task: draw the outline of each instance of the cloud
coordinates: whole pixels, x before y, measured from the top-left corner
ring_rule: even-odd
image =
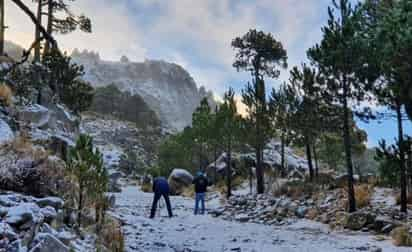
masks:
[[[73,2],[73,10],[78,13],[84,13],[92,18],[93,26],[93,34],[87,34],[79,32],[58,37],[61,46],[70,51],[74,48],[93,50],[98,50],[102,58],[116,60],[126,54],[130,59],[138,61],[148,58],[165,59],[183,65],[191,74],[199,85],[203,85],[221,95],[230,85],[238,91],[251,77],[246,73],[237,73],[232,64],[234,57],[234,52],[230,45],[233,38],[244,34],[251,28],[261,29],[274,34],[275,38],[282,41],[289,54],[289,65],[293,66],[305,59],[305,50],[320,38],[320,26],[325,20],[327,0],[258,0],[254,1],[242,0],[204,0],[200,1],[186,0],[89,0]],[[8,7],[7,23],[11,26],[7,34],[9,39],[27,45],[31,43],[34,32],[33,27],[24,15],[14,7]],[[278,85],[280,81],[272,81],[268,80],[266,84],[270,87]],[[287,70],[282,72],[281,81],[288,80]],[[29,4],[34,9],[35,5]]]
[[[89,34],[81,32],[75,32],[71,34],[57,36],[60,47],[70,52],[75,48],[93,50],[98,50],[102,57],[111,60],[117,60],[123,55],[127,54],[130,59],[140,61],[144,60],[146,54],[146,50],[142,45],[141,39],[143,33],[135,23],[133,16],[129,12],[127,3],[124,1],[112,1],[108,2],[103,0],[89,0],[87,1],[77,1],[73,3],[72,9],[74,13],[84,13],[91,18],[93,33]],[[7,31],[6,38],[19,43],[27,47],[33,40],[34,32],[34,27],[29,19],[14,5],[11,4],[7,6],[6,24],[11,27]],[[35,10],[35,6],[31,1],[27,3],[32,10]]]

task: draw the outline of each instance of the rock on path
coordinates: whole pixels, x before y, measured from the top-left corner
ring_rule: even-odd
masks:
[[[126,251],[133,251],[196,252],[240,251],[245,252],[307,252],[362,251],[407,252],[408,248],[396,248],[388,241],[375,241],[373,237],[358,233],[351,235],[332,232],[324,225],[307,221],[300,221],[289,226],[276,227],[257,224],[230,222],[208,216],[193,216],[193,200],[181,197],[172,197],[171,199],[176,217],[169,219],[164,205],[154,220],[148,219],[152,198],[152,194],[140,192],[137,187],[126,186],[121,193],[116,194],[116,206],[113,214],[121,219],[125,224],[123,228],[126,239]]]

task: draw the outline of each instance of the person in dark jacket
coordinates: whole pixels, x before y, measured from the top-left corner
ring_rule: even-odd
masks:
[[[207,188],[209,184],[209,182],[207,178],[202,172],[198,172],[196,177],[193,181],[195,188],[196,197],[195,198],[195,205],[194,214],[197,215],[199,211],[199,202],[201,205],[201,209],[200,214],[204,214],[205,212],[205,199]]]
[[[170,190],[168,182],[165,177],[158,177],[153,180],[153,187],[154,197],[152,205],[150,218],[154,218],[156,211],[157,205],[159,200],[162,196],[165,200],[169,216],[169,217],[173,217],[169,196]]]

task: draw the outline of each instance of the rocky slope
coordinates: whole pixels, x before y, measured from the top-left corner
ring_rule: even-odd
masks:
[[[164,128],[171,131],[180,130],[191,123],[191,114],[198,105],[203,97],[212,97],[203,87],[197,88],[196,84],[188,72],[179,65],[162,61],[152,60],[148,60],[138,63],[129,61],[126,57],[122,57],[121,61],[117,62],[106,61],[101,59],[97,53],[85,51],[81,52],[75,50],[71,57],[78,63],[84,65],[86,74],[84,78],[88,81],[95,87],[104,87],[113,84],[123,92],[127,92],[131,95],[139,95],[158,116]]]

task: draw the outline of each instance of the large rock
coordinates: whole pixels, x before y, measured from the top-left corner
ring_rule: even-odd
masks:
[[[21,108],[18,112],[18,116],[19,120],[27,124],[29,124],[36,128],[42,128],[47,126],[49,122],[50,118],[50,114],[49,109],[43,106],[36,104],[32,104],[34,105],[29,105]]]
[[[35,237],[35,241],[36,245],[29,251],[31,252],[68,252],[71,250],[66,245],[53,235],[46,233],[40,233]]]
[[[181,169],[174,169],[170,175],[168,179],[172,195],[173,194],[180,194],[184,188],[189,186],[191,185],[193,180],[193,176],[187,170]]]
[[[55,197],[46,197],[44,198],[36,198],[35,201],[40,207],[45,207],[49,206],[54,208],[56,210],[62,209],[64,204],[64,202],[61,198]]]
[[[1,119],[0,120],[0,145],[1,145],[8,142],[12,141],[14,138],[14,134],[10,127],[6,122]]]
[[[23,203],[19,205],[14,207],[9,208],[9,210],[5,218],[5,222],[11,225],[12,226],[19,227],[23,226],[25,227],[30,226],[34,223],[38,223],[42,222],[44,217],[43,216],[40,212],[40,209],[38,205],[34,203]]]
[[[0,240],[6,238],[11,241],[17,240],[18,236],[14,231],[12,227],[8,224],[4,222],[0,222]]]
[[[376,218],[376,217],[369,213],[357,212],[353,213],[352,213],[347,216],[347,222],[345,223],[345,227],[352,230],[360,230],[370,224],[373,224]]]

